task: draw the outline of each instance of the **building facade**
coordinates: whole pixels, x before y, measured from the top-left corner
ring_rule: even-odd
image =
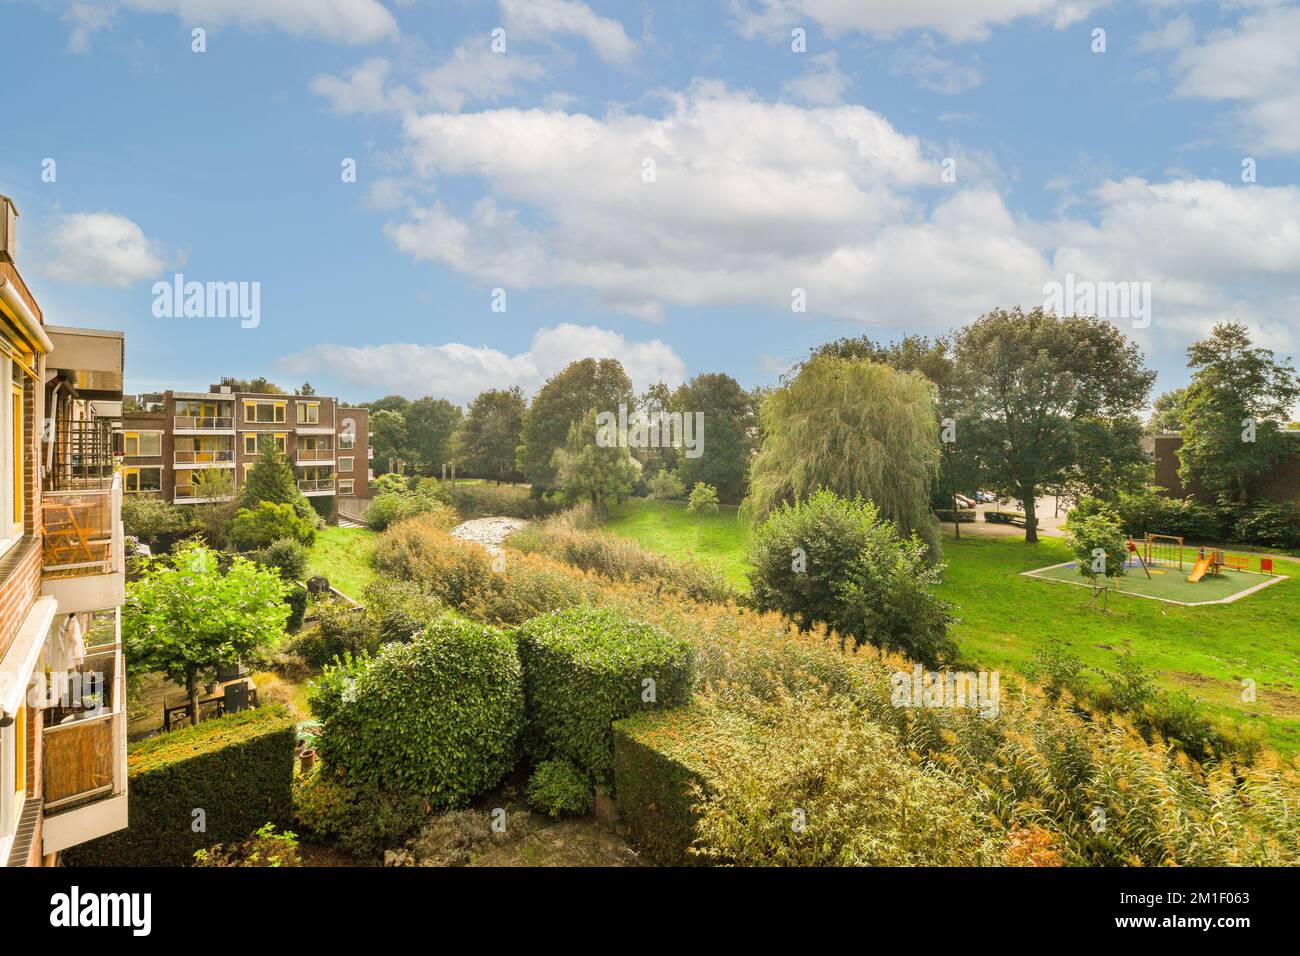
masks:
[[[1184,484],[1178,474],[1180,463],[1178,453],[1183,443],[1179,432],[1164,432],[1150,439],[1154,470],[1154,482],[1167,496],[1175,498],[1191,497],[1204,504],[1214,504],[1216,500],[1213,494],[1194,484]],[[1259,480],[1257,495],[1260,501],[1287,502],[1300,502],[1300,430],[1291,429],[1283,433],[1294,446],[1294,451]]]
[[[0,864],[14,866],[53,864],[66,848],[127,827],[125,679],[120,638],[120,615],[125,585],[120,478],[115,475],[111,449],[121,407],[122,335],[48,325],[14,264],[14,236],[17,213],[8,197],[0,197],[0,376],[6,389],[0,414]]]
[[[372,454],[367,409],[343,406],[333,397],[237,392],[226,386],[213,386],[206,392],[169,391],[139,397],[143,410],[123,415],[122,440],[124,494],[153,493],[180,505],[227,500],[239,492],[264,445],[272,441],[290,459],[300,491],[309,498],[360,499],[369,498]]]

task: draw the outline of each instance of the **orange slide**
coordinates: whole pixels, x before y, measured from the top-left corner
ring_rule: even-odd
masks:
[[[1199,556],[1197,561],[1191,573],[1187,579],[1189,583],[1194,583],[1199,582],[1211,567],[1213,562],[1213,554]]]

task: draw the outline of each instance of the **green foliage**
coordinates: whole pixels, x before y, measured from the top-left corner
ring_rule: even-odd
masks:
[[[123,496],[121,511],[125,534],[136,537],[151,547],[156,553],[167,550],[191,530],[191,515],[183,507],[150,495],[131,494]]]
[[[1145,426],[1145,430],[1148,435],[1157,435],[1162,433],[1179,431],[1182,426],[1181,420],[1187,397],[1187,388],[1176,388],[1159,394],[1152,402],[1152,413]]]
[[[465,520],[488,516],[499,516],[529,519],[548,515],[560,510],[564,506],[557,500],[532,495],[527,487],[512,485],[467,484],[459,483],[445,491],[447,498],[457,513]]]
[[[902,373],[864,359],[850,360],[816,355],[802,366],[795,378],[769,396],[761,409],[765,439],[750,468],[750,493],[741,511],[758,524],[782,504],[804,499],[822,487],[848,498],[859,497],[873,501],[882,516],[908,536],[918,534],[936,558],[939,553],[938,528],[929,510],[930,490],[940,460],[932,386],[918,373]]]
[[[516,452],[521,437],[525,412],[525,403],[521,390],[515,387],[510,389],[494,389],[482,392],[473,401],[456,435],[455,454],[457,463],[466,473],[489,480],[513,482],[523,478],[516,465]]]
[[[1076,698],[1083,695],[1084,691],[1081,675],[1084,669],[1083,662],[1069,650],[1068,645],[1058,637],[1048,637],[1041,641],[1035,650],[1033,660],[1026,668],[1027,676],[1041,684],[1049,699],[1055,701],[1066,691]]]
[[[131,744],[128,757],[129,828],[65,850],[64,863],[75,866],[184,866],[193,861],[196,852],[217,843],[240,843],[268,822],[280,827],[289,826],[293,815],[292,790],[295,734],[293,720],[285,709],[271,705],[213,719]],[[203,810],[206,832],[194,832],[195,810]]]
[[[517,453],[517,466],[538,494],[555,490],[557,470],[553,460],[556,451],[564,447],[572,424],[578,421],[592,409],[616,412],[620,404],[633,405],[631,383],[618,360],[585,358],[571,363],[545,383],[534,398],[525,418],[522,440]]]
[[[445,399],[426,396],[412,401],[404,413],[409,448],[414,454],[417,465],[425,474],[436,474],[442,465],[452,460],[454,435],[462,420],[462,413],[459,407]],[[510,452],[513,458],[513,441]]]
[[[1075,515],[1092,515],[1111,510],[1118,515],[1124,531],[1131,535],[1140,536],[1148,532],[1184,537],[1188,543],[1218,541],[1224,537],[1224,523],[1216,511],[1189,498],[1175,499],[1164,496],[1158,488],[1148,487],[1135,492],[1121,492],[1111,504],[1089,496],[1082,498],[1070,513],[1069,520],[1074,520]]]
[[[353,855],[363,859],[378,859],[386,849],[394,848],[421,827],[430,812],[429,802],[420,794],[402,790],[365,785],[351,786],[326,777],[317,770],[299,777],[294,783],[293,794],[296,823],[316,837],[333,841]]]
[[[272,541],[267,547],[251,552],[247,556],[263,566],[276,569],[285,581],[297,581],[305,577],[309,555],[308,548],[294,538],[282,538]]]
[[[1278,361],[1270,349],[1254,347],[1246,327],[1238,322],[1217,323],[1209,338],[1194,343],[1187,349],[1192,376],[1181,410],[1180,480],[1186,485],[1196,484],[1224,498],[1246,505],[1252,500],[1258,481],[1291,452],[1293,443],[1283,434],[1291,406],[1300,396],[1300,381],[1289,361]]]
[[[315,513],[311,505],[298,488],[292,464],[286,454],[280,450],[276,442],[264,442],[252,468],[247,471],[239,496],[240,508],[253,509],[263,502],[292,506],[295,513],[301,518],[313,520]]]
[[[409,643],[388,643],[372,660],[338,666],[347,673],[338,694],[327,675],[325,688],[314,688],[310,700],[313,714],[324,723],[319,749],[325,767],[344,783],[397,789],[423,794],[433,807],[455,807],[496,784],[515,765],[516,741],[523,719],[523,685],[518,655],[510,638],[493,628],[448,615],[428,627],[424,634]]]
[[[683,483],[676,473],[662,468],[648,483],[649,497],[661,501],[678,500],[685,496],[685,488]]]
[[[1039,308],[1025,314],[1018,309],[992,311],[955,334],[953,399],[956,443],[979,450],[985,484],[1011,492],[1025,505],[1027,542],[1038,541],[1035,505],[1041,495],[1064,491],[1113,498],[1120,490],[1140,484],[1146,459],[1141,448],[1141,424],[1132,411],[1144,405],[1155,374],[1143,367],[1141,351],[1110,322],[1083,316],[1058,317]]]
[[[444,523],[429,515],[422,515],[393,526],[378,541],[373,554],[374,565],[382,573],[404,580],[413,581],[430,591],[450,607],[463,610],[469,607],[476,596],[488,589],[494,573],[491,567],[491,556],[479,545],[451,537]]]
[[[718,514],[719,507],[717,491],[712,486],[696,482],[689,496],[687,509],[691,514],[709,515]]]
[[[229,528],[229,534],[232,541],[239,550],[244,551],[270,547],[273,543],[286,538],[308,547],[315,542],[316,524],[312,518],[299,517],[291,504],[278,504],[268,501],[262,501],[253,507],[242,508],[236,512]]]
[[[436,516],[441,524],[449,530],[458,523],[456,514],[443,502],[430,493],[396,492],[384,492],[374,497],[364,513],[366,524],[372,531],[381,532],[397,523],[417,515],[428,514]]]
[[[300,585],[294,583],[291,587],[285,600],[290,608],[290,613],[285,626],[287,633],[297,633],[302,627],[309,601],[308,591]]]
[[[901,539],[892,523],[882,520],[874,504],[861,501],[847,501],[824,489],[800,503],[780,506],[751,537],[749,557],[752,601],[759,610],[778,610],[807,630],[820,623],[849,638],[896,650],[929,664],[955,659],[957,646],[947,632],[952,619],[950,606],[933,593],[942,569],[928,564],[925,546],[916,538]]]
[[[1119,517],[1112,512],[1102,511],[1091,515],[1072,513],[1066,525],[1066,541],[1074,556],[1079,574],[1096,584],[1099,576],[1103,580],[1112,578],[1116,580],[1124,575],[1128,540]]]
[[[370,653],[378,649],[380,641],[376,628],[364,610],[337,600],[324,600],[316,604],[313,611],[314,626],[301,632],[289,645],[290,651],[312,666],[324,667],[337,657]]]
[[[219,843],[211,848],[195,851],[193,864],[197,867],[266,867],[273,868],[301,866],[297,835],[289,831],[277,832],[274,823],[266,823],[245,841],[228,846]]]
[[[160,671],[195,695],[199,675],[273,642],[282,634],[290,612],[285,600],[289,589],[279,575],[239,556],[233,557],[226,573],[219,569],[216,555],[201,546],[191,544],[178,548],[172,555],[147,562],[140,578],[128,584],[122,626],[125,655],[133,672]]]
[[[750,460],[756,448],[759,403],[755,394],[745,390],[730,376],[719,372],[699,375],[679,387],[671,398],[672,411],[685,417],[699,415],[707,428],[707,440],[702,446],[703,453],[693,457],[682,454],[678,473],[685,487],[704,483],[715,487],[721,498],[737,503],[743,496]],[[696,440],[704,441],[704,434],[697,428]]]
[[[630,494],[640,475],[641,465],[632,455],[629,449],[620,445],[618,435],[607,419],[614,414],[593,409],[570,426],[565,446],[555,452],[552,463],[555,474],[555,482],[569,501],[589,501],[597,506],[609,500],[620,501]]]
[[[367,617],[373,625],[379,642],[404,641],[414,638],[440,617],[445,609],[441,601],[429,594],[413,582],[383,578],[368,585],[363,594]]]
[[[1243,511],[1233,527],[1232,536],[1234,540],[1264,547],[1292,550],[1300,549],[1300,504],[1292,502],[1261,504]]]
[[[584,815],[591,812],[594,801],[592,780],[587,774],[567,760],[547,760],[539,764],[529,779],[526,790],[529,805],[535,810],[553,818],[569,815]]]
[[[690,646],[650,625],[595,607],[579,607],[534,617],[514,632],[524,670],[530,732],[539,741],[544,752],[569,760],[598,781],[606,780],[610,769],[612,722],[640,710],[679,706],[688,700],[692,691],[693,659]]]

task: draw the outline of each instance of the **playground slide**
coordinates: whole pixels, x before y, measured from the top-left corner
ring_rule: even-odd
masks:
[[[1199,557],[1191,573],[1187,579],[1189,583],[1198,583],[1211,567],[1212,560],[1212,556],[1206,556],[1204,557]]]

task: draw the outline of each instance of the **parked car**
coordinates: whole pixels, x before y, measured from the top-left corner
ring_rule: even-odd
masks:
[[[980,490],[975,493],[975,500],[980,503],[993,503],[997,501],[997,496],[990,492],[982,490]]]
[[[959,493],[954,495],[954,498],[958,505],[963,508],[973,508],[977,502],[966,496]]]

